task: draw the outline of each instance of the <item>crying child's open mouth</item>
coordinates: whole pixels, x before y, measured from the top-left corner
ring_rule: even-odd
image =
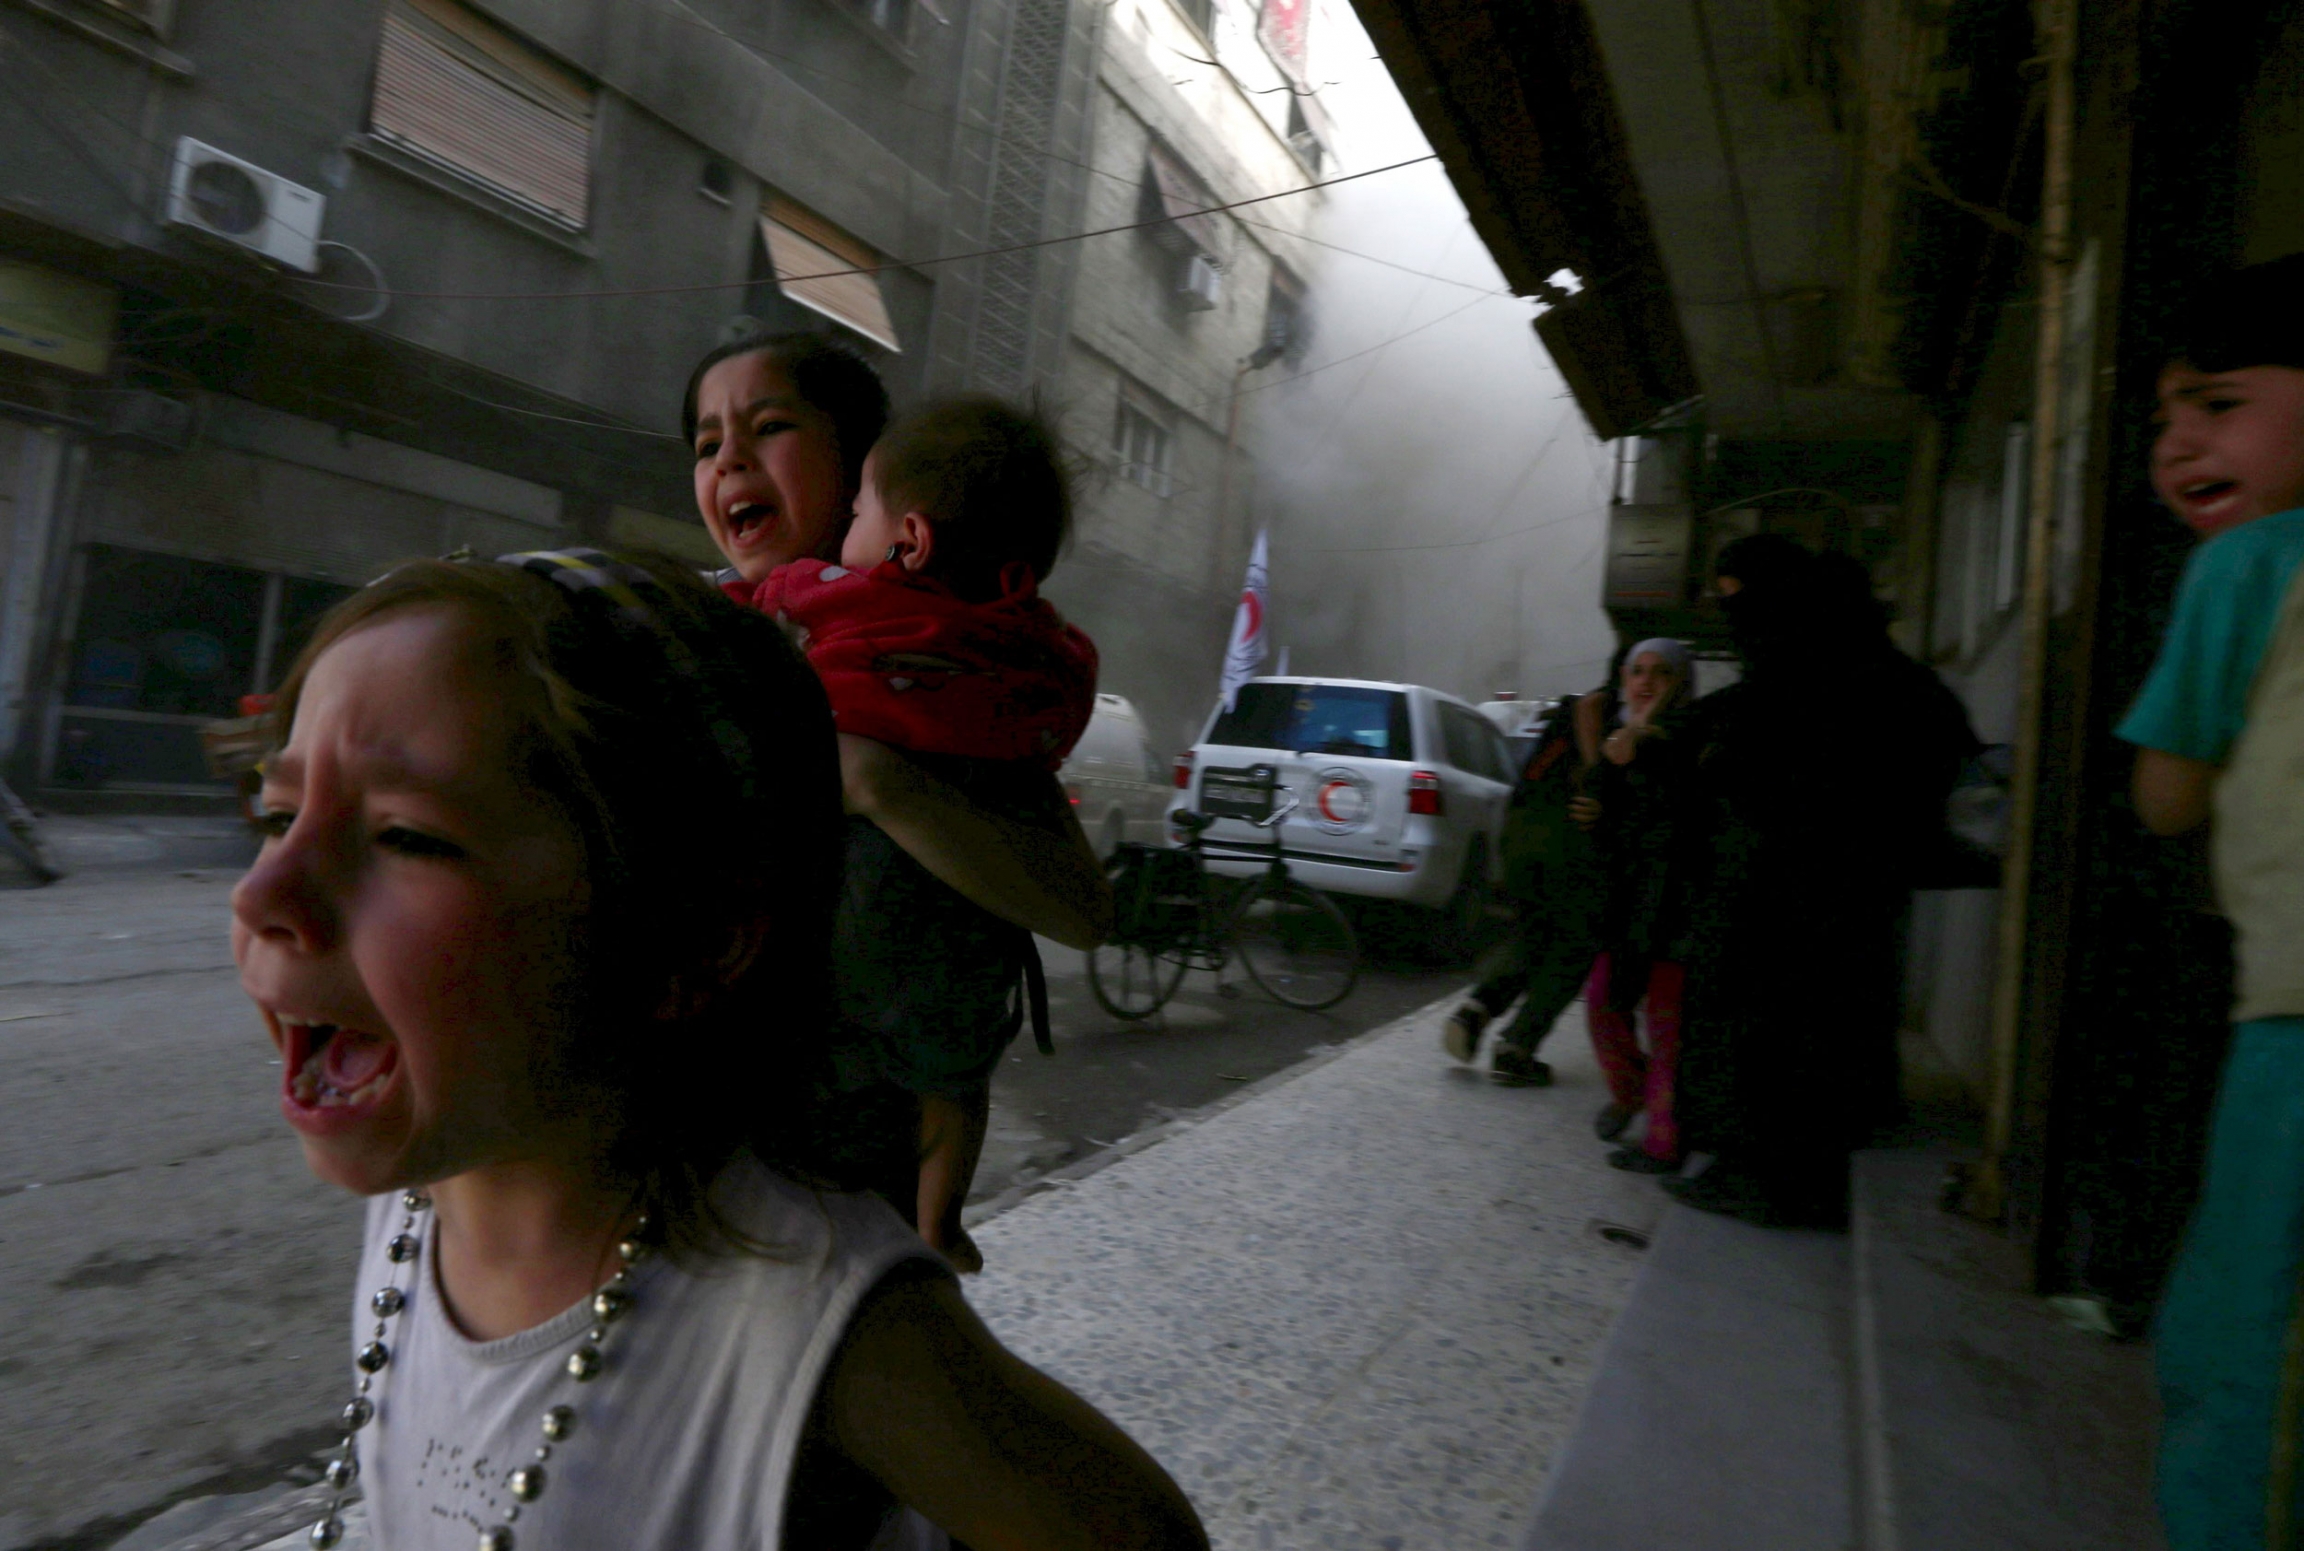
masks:
[[[385,1036],[326,1023],[293,1023],[281,1020],[287,1039],[283,1062],[285,1083],[284,1099],[293,1108],[304,1111],[351,1111],[366,1107],[381,1096],[398,1067],[398,1044]]]

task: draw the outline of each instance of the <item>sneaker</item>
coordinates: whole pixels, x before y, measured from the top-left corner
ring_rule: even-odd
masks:
[[[1599,1141],[1613,1143],[1619,1139],[1639,1112],[1631,1107],[1609,1102],[1601,1107],[1594,1119],[1594,1131]]]
[[[1468,1002],[1452,1013],[1442,1026],[1441,1039],[1443,1050],[1458,1062],[1469,1063],[1474,1060],[1488,1015],[1478,1004]]]
[[[1528,1053],[1507,1046],[1498,1048],[1493,1058],[1490,1076],[1495,1082],[1509,1086],[1549,1087],[1553,1081],[1553,1072],[1549,1065]]]

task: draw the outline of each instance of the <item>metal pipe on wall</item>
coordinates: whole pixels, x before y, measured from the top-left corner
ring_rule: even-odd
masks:
[[[2066,312],[2073,257],[2071,235],[2077,0],[2042,0],[2039,13],[2039,56],[2046,67],[2046,102],[2039,254],[2038,326],[2017,708],[2008,854],[2004,863],[1991,1017],[1992,1060],[1985,1151],[1963,1203],[1969,1214],[1994,1222],[2004,1219],[2009,1201],[2008,1156],[2014,1139],[2030,956],[2031,889],[2039,815],[2059,470],[2066,418],[2062,412]]]

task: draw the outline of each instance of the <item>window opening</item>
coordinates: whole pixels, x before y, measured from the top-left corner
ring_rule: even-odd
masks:
[[[203,725],[238,715],[241,695],[274,689],[326,610],[355,589],[340,584],[93,542],[83,550],[84,582],[73,629],[66,682],[45,779],[56,786],[123,790],[202,791],[215,787],[198,738]]]
[[[1165,500],[1172,492],[1172,453],[1173,439],[1166,412],[1148,401],[1148,397],[1124,384],[1117,410],[1113,448],[1121,477]]]
[[[732,203],[735,184],[735,173],[731,164],[717,158],[707,158],[700,172],[698,192],[717,203],[727,205]]]
[[[1286,136],[1289,146],[1308,171],[1318,175],[1324,162],[1325,148],[1305,112],[1302,101],[1292,90],[1289,103]]]
[[[1218,217],[1206,209],[1217,202],[1185,164],[1156,143],[1148,147],[1146,180],[1143,186],[1143,219],[1157,223],[1145,229],[1154,242],[1180,259],[1198,255],[1220,264],[1220,227]]]
[[[1295,684],[1252,682],[1239,687],[1233,708],[1220,715],[1205,741],[1222,746],[1406,760],[1413,758],[1406,697],[1400,691],[1327,684]]]
[[[571,227],[586,224],[595,93],[591,85],[518,38],[451,0],[391,0],[383,21],[369,125],[375,136],[459,173]]]
[[[1292,366],[1301,362],[1309,344],[1311,328],[1303,284],[1282,266],[1274,264],[1268,293],[1264,343]]]

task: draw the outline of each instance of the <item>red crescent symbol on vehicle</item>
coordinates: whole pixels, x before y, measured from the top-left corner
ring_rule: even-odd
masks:
[[[1354,790],[1350,782],[1332,780],[1322,786],[1316,797],[1316,806],[1321,814],[1330,822],[1340,824],[1350,821],[1335,811],[1331,804],[1331,796],[1340,790]]]

